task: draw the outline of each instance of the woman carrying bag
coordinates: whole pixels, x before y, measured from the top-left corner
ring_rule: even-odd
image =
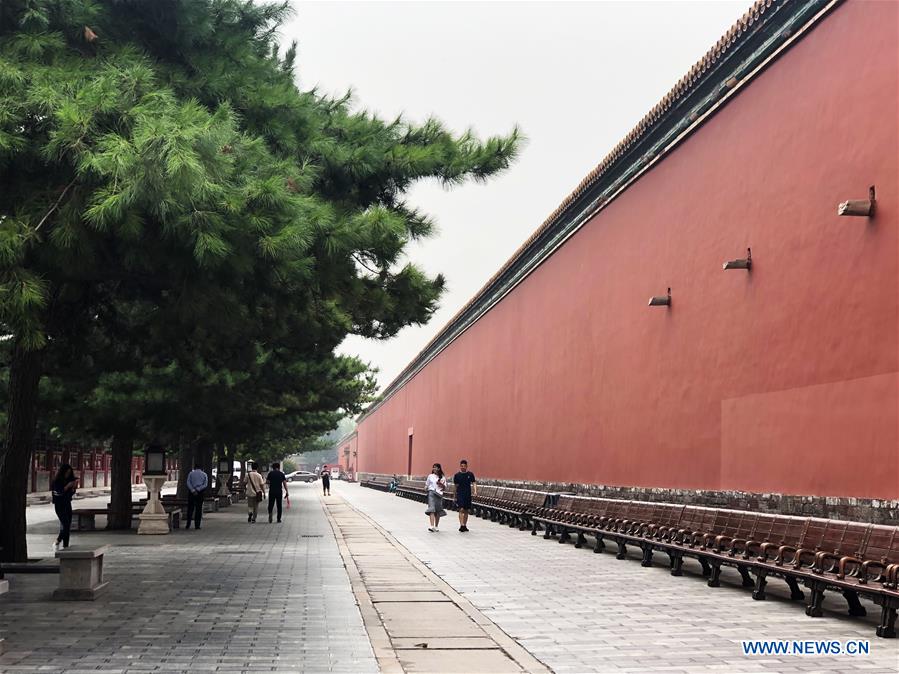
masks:
[[[246,496],[248,511],[248,523],[252,523],[256,522],[259,505],[265,497],[264,483],[264,479],[257,471],[257,464],[251,462],[246,484]]]

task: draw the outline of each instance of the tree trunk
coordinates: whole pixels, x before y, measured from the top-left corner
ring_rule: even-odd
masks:
[[[180,499],[186,499],[188,494],[186,483],[187,476],[193,468],[194,462],[194,455],[193,444],[182,439],[179,457],[179,476],[177,490],[177,497]]]
[[[224,460],[228,462],[229,469],[228,476],[229,486],[229,491],[231,491],[232,484],[234,475],[233,470],[234,457],[235,453],[234,446],[233,444],[225,443],[223,447],[224,455]]]
[[[0,560],[10,562],[27,562],[26,525],[25,509],[28,474],[37,422],[38,386],[40,380],[42,352],[37,350],[26,350],[18,341],[14,346],[10,368],[8,417],[5,441],[0,449],[0,548]]]
[[[223,473],[217,470],[217,476],[215,488],[215,494],[219,493],[222,486],[227,484],[230,474],[230,470]],[[227,461],[227,456],[225,444],[221,442],[216,443],[217,469],[221,463]]]
[[[196,462],[199,463],[202,469],[207,475],[209,485],[212,486],[212,468],[215,445],[213,441],[207,437],[202,437],[197,440],[195,451]]]
[[[111,510],[109,514],[107,528],[112,529],[129,529],[131,525],[132,496],[131,469],[133,450],[134,434],[130,430],[114,434],[112,442],[111,469]]]

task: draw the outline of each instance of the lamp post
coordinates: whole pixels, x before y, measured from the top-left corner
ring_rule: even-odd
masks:
[[[148,493],[148,499],[146,507],[139,516],[140,523],[138,529],[138,534],[147,534],[156,535],[169,533],[168,516],[164,509],[160,500],[161,490],[167,478],[165,467],[165,451],[163,447],[152,443],[145,449],[145,468],[143,474],[143,480],[147,487]]]

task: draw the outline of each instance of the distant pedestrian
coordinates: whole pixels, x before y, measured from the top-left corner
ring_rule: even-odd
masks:
[[[246,497],[248,509],[248,523],[255,523],[257,518],[259,502],[260,504],[265,496],[264,479],[257,471],[257,464],[252,462],[249,465],[249,471],[247,475],[246,488]]]
[[[277,504],[277,523],[281,523],[282,519],[282,500],[283,496],[289,496],[286,484],[287,479],[285,474],[280,469],[280,464],[276,462],[272,464],[272,469],[268,474],[266,478],[266,482],[269,486],[268,507],[268,522],[272,523],[273,510]]]
[[[322,468],[320,475],[322,481],[323,495],[330,495],[330,473],[329,469],[327,465]]]
[[[430,526],[428,531],[435,532],[439,532],[439,521],[441,517],[446,516],[446,512],[443,507],[443,496],[446,485],[446,480],[440,463],[435,463],[432,467],[432,471],[429,475],[426,482],[427,490],[427,502],[428,506],[425,512],[429,515]]]
[[[77,481],[72,468],[69,464],[61,464],[51,486],[53,503],[60,525],[58,536],[52,548],[56,551],[61,543],[64,549],[69,547],[72,516],[72,500],[77,487]]]
[[[460,461],[460,470],[454,476],[453,480],[455,487],[455,502],[458,509],[458,514],[460,526],[459,532],[468,532],[467,523],[472,504],[472,496],[476,494],[476,481],[474,473],[468,470],[468,461],[464,459]]]
[[[208,486],[208,476],[202,468],[201,464],[197,463],[192,471],[187,475],[186,483],[188,490],[188,502],[187,515],[185,529],[189,530],[193,521],[197,530],[201,529],[201,524],[205,491]]]

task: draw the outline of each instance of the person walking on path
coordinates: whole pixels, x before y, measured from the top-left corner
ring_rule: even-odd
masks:
[[[430,525],[429,532],[439,532],[439,521],[441,517],[446,516],[446,512],[443,507],[443,496],[446,485],[446,480],[440,463],[435,463],[426,481],[427,491],[427,508],[425,512],[429,515]]]
[[[54,508],[60,524],[59,534],[53,546],[54,551],[58,549],[61,543],[64,549],[69,547],[72,516],[72,500],[77,487],[77,481],[72,468],[69,464],[61,464],[51,486]]]
[[[322,469],[320,475],[322,481],[323,495],[330,496],[330,473],[329,469],[326,464]]]
[[[282,519],[282,498],[286,495],[289,499],[289,493],[286,486],[287,479],[284,473],[280,469],[280,464],[276,462],[272,464],[272,469],[268,474],[266,478],[266,482],[269,486],[268,507],[268,522],[272,523],[273,510],[277,504],[277,523],[281,523]]]
[[[194,468],[187,476],[186,483],[188,490],[188,502],[187,515],[185,529],[190,530],[192,520],[197,531],[201,528],[201,524],[203,509],[203,503],[205,491],[208,486],[208,477],[200,464],[195,464]]]
[[[458,514],[460,526],[459,532],[468,532],[467,522],[472,503],[472,496],[476,494],[476,481],[474,473],[468,470],[468,461],[464,459],[460,461],[460,470],[454,476],[453,480],[455,487],[455,502],[458,509]]]
[[[248,510],[248,523],[252,523],[256,522],[259,504],[265,496],[264,481],[262,477],[257,471],[257,464],[252,462],[248,465],[250,469],[247,475],[246,490],[246,495]]]

